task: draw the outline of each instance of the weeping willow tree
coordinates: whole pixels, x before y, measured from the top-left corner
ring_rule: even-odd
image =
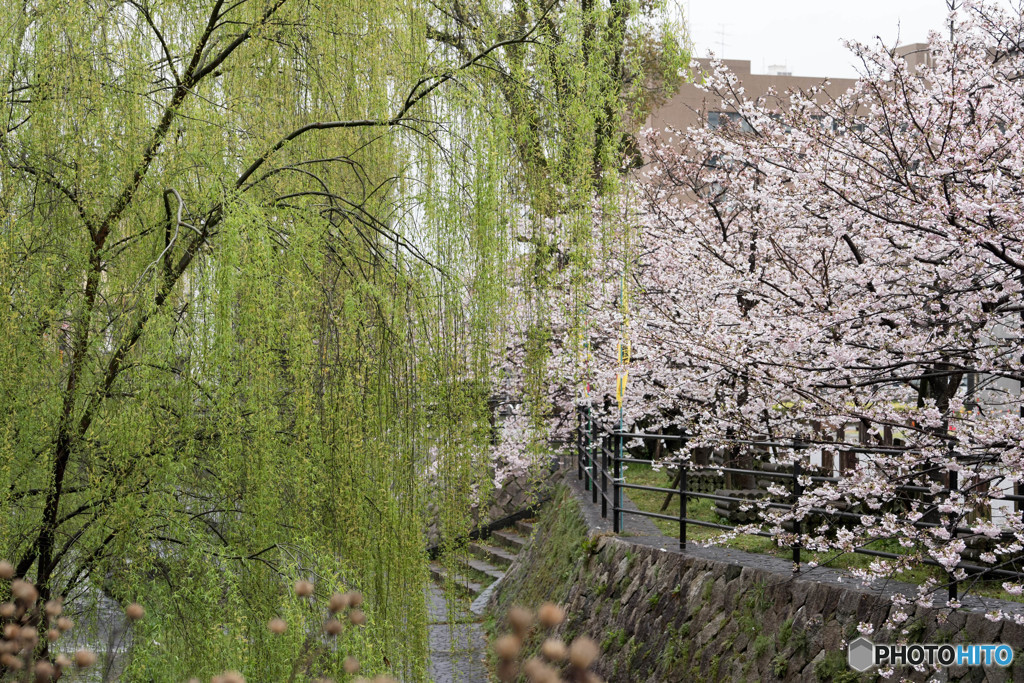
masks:
[[[356,654],[367,671],[393,671],[412,681],[426,676],[424,513],[427,490],[446,497],[444,528],[454,536],[466,527],[470,500],[484,489],[494,357],[504,349],[501,324],[524,238],[533,245],[531,297],[540,307],[555,236],[544,233],[544,217],[589,214],[589,198],[604,191],[623,150],[620,65],[628,43],[617,27],[637,11],[631,5],[437,4],[409,1],[175,0],[29,2],[4,0],[0,68],[4,89],[0,128],[0,554],[40,588],[40,601],[60,597],[81,615],[82,639],[104,603],[143,602],[148,617],[134,626],[125,680],[182,680],[236,667],[256,681],[327,675],[340,677],[343,657]],[[315,578],[318,594],[357,588],[367,596],[368,624],[328,645],[309,639],[323,615],[289,590],[297,578]],[[275,615],[287,618],[288,632],[274,636],[264,626]],[[582,236],[574,260],[590,257]]]
[[[506,31],[533,32],[529,40],[510,46],[485,74],[508,117],[508,135],[516,158],[521,201],[512,227],[513,253],[518,259],[514,280],[520,326],[510,332],[518,346],[507,354],[505,372],[516,376],[509,383],[524,405],[529,424],[525,449],[541,456],[548,452],[554,410],[564,413],[553,423],[566,423],[565,402],[552,399],[552,372],[566,373],[566,368],[552,369],[552,349],[560,344],[574,347],[562,357],[582,358],[593,323],[589,310],[598,295],[595,266],[606,259],[627,262],[634,229],[625,175],[640,162],[634,132],[653,109],[674,93],[689,62],[688,44],[679,9],[655,0],[581,0],[577,3],[546,3],[534,0],[511,0],[499,11],[486,0],[457,1],[451,11],[432,14],[427,32],[429,38],[465,60]],[[585,385],[594,369],[577,362],[570,385]]]

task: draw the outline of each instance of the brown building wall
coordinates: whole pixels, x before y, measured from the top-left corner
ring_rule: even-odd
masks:
[[[735,74],[744,87],[747,97],[754,99],[766,95],[769,89],[773,87],[778,94],[784,96],[787,91],[807,90],[812,87],[823,86],[828,95],[837,96],[855,84],[855,79],[830,79],[826,76],[803,76],[760,74],[752,74],[750,60],[723,60],[724,64]],[[710,113],[727,111],[720,99],[701,90],[694,83],[684,83],[677,94],[665,104],[653,112],[647,121],[647,126],[657,129],[673,128],[682,129],[692,126],[699,121],[701,111],[705,116]],[[929,61],[928,44],[916,43],[897,48],[897,52],[906,58],[910,67]],[[702,69],[710,68],[707,61],[695,60],[693,71],[695,81]]]

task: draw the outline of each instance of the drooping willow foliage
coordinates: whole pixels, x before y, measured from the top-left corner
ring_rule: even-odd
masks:
[[[591,238],[593,198],[613,195],[627,142],[625,102],[644,101],[649,63],[676,63],[671,33],[652,39],[631,3],[536,4],[265,0],[5,1],[0,15],[2,100],[0,132],[0,552],[48,598],[63,597],[79,618],[79,637],[87,641],[103,604],[139,601],[148,617],[134,626],[125,680],[182,680],[236,667],[257,681],[340,674],[343,657],[356,654],[367,671],[394,671],[411,680],[425,677],[424,533],[427,496],[442,498],[442,535],[452,539],[468,529],[470,501],[486,494],[495,360],[509,344],[505,318],[520,291],[530,296],[534,411],[541,416],[547,277],[559,259],[554,245],[571,232],[571,267],[582,274],[595,251]],[[368,625],[328,646],[306,636],[319,628],[321,613],[289,591],[295,578],[315,578],[319,594],[358,588],[367,596]],[[285,616],[290,629],[279,637],[265,628],[273,616]]]

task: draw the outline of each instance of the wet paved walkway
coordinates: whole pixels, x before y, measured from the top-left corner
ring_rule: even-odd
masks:
[[[486,683],[488,676],[484,659],[486,646],[480,617],[467,609],[458,611],[451,621],[443,591],[431,582],[428,592],[430,661],[429,670],[430,679],[436,683]]]

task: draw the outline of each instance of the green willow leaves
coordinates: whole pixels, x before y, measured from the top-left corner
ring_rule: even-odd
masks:
[[[513,278],[544,280],[525,267],[520,239],[552,244],[538,217],[581,210],[626,149],[624,91],[632,92],[650,55],[643,21],[621,29],[637,15],[633,5],[439,4],[400,1],[178,0],[5,2],[0,14],[2,101],[0,117],[0,552],[39,586],[43,598],[62,596],[80,613],[84,639],[103,601],[144,602],[148,617],[134,627],[126,680],[180,680],[233,667],[256,680],[287,680],[316,612],[303,607],[287,589],[294,577],[313,578],[321,590],[360,588],[367,596],[368,626],[302,658],[301,676],[339,675],[345,655],[357,655],[367,671],[393,671],[411,680],[425,677],[424,528],[427,495],[444,496],[446,536],[466,531],[473,496],[486,496],[492,370],[508,339],[503,322]],[[266,621],[279,614],[296,626],[280,637],[267,632]]]

